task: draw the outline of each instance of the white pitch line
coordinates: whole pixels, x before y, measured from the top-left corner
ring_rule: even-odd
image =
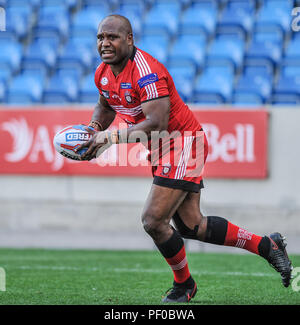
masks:
[[[252,273],[236,272],[220,272],[200,271],[193,271],[190,273],[197,275],[215,275],[236,276],[257,277],[276,277],[276,274],[262,273],[256,272]],[[134,269],[119,268],[115,268],[114,271],[119,272],[126,272],[131,273],[129,272],[136,273],[144,273],[142,272],[149,273],[166,273],[171,271],[169,270],[164,270],[166,269],[161,270],[157,269],[138,269],[132,268]]]
[[[99,267],[93,267],[89,268],[72,266],[60,266],[38,265],[31,266],[25,265],[16,267],[17,269],[28,270],[41,270],[64,271],[79,271],[104,272],[103,268]],[[255,272],[236,272],[228,271],[224,272],[220,271],[221,272],[201,271],[192,271],[192,274],[201,276],[202,275],[228,276],[234,276],[257,277],[275,277],[278,275],[269,273]],[[120,273],[168,273],[171,271],[168,269],[154,269],[132,268],[113,268],[111,269],[105,269],[105,271]]]

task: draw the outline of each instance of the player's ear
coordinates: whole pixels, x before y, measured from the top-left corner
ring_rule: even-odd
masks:
[[[132,46],[134,41],[133,40],[133,34],[132,33],[128,33],[127,36],[127,41],[128,45]]]

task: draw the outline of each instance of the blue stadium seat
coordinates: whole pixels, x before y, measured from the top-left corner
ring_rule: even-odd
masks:
[[[39,8],[41,4],[41,1],[43,0],[29,0],[29,1],[31,4],[33,9],[35,10]],[[9,0],[7,1],[12,1],[10,0]]]
[[[43,93],[43,103],[57,103],[59,104],[71,102],[76,102],[78,98],[78,81],[73,78],[67,75],[55,74],[50,80]]]
[[[22,64],[23,68],[48,69],[52,69],[55,67],[57,55],[57,51],[49,44],[45,42],[37,41],[36,41],[31,44],[30,45],[24,55],[23,58]]]
[[[241,76],[235,88],[233,95],[233,102],[237,104],[264,104],[268,102],[272,93],[272,75],[248,73],[247,72]]]
[[[0,34],[0,44],[1,48],[7,44],[10,43],[18,43],[18,39],[14,32],[5,30],[7,31],[1,31]]]
[[[222,14],[217,26],[219,32],[224,33],[239,33],[242,37],[246,38],[252,30],[254,23],[254,4],[249,1],[229,1]]]
[[[170,1],[169,3],[156,3],[147,13],[144,20],[144,29],[150,29],[154,30],[163,34],[166,31],[172,37],[176,35],[178,30],[179,17],[180,13],[180,7],[177,2]]]
[[[214,33],[216,28],[217,16],[217,10],[211,1],[205,1],[197,3],[190,6],[183,14],[181,18],[179,32],[186,33],[204,33],[207,37],[207,38],[211,37]]]
[[[16,12],[8,12],[6,15],[6,30],[14,35],[19,39],[23,39],[27,36],[29,32],[30,26],[23,14]]]
[[[300,76],[281,76],[275,86],[273,92],[272,100],[272,104],[285,104],[299,105],[300,103]]]
[[[144,1],[136,0],[124,0],[126,1],[121,1],[120,5],[118,9],[114,11],[114,13],[122,15],[126,17],[130,20],[132,27],[134,36],[137,41],[140,38],[142,33],[144,32],[143,27],[143,18],[145,14],[146,10]]]
[[[39,11],[39,15],[41,16],[45,16],[50,14],[55,15],[56,13],[66,15],[68,16],[69,12],[69,9],[67,5],[67,2],[65,1],[53,0],[55,1],[49,0],[42,0]]]
[[[7,63],[8,62],[7,58],[9,58],[9,55],[6,54],[5,56],[6,57],[1,59],[1,52],[0,55],[0,82],[2,82],[7,83],[10,79],[13,73],[12,69],[11,68]],[[0,35],[0,46],[1,50],[3,48],[9,44],[18,42],[14,39],[10,33],[5,32],[1,32]]]
[[[79,92],[79,101],[82,103],[95,103],[98,101],[99,93],[95,85],[94,80],[94,73],[91,73],[84,77],[81,83],[81,86]]]
[[[245,64],[243,67],[243,74],[246,75],[257,75],[266,76],[270,79],[274,78],[273,77],[273,71],[270,67],[262,65],[249,65]]]
[[[91,49],[82,44],[74,43],[70,41],[65,46],[62,51],[63,52],[59,54],[57,62],[57,67],[62,69],[63,68],[71,68],[75,69],[80,70],[83,72],[91,68],[92,62],[92,54]]]
[[[78,0],[63,0],[65,1],[57,0],[40,0],[41,2],[41,7],[63,7],[69,9],[67,10],[71,10],[75,9],[79,2]]]
[[[83,35],[82,36],[78,35],[74,36],[71,34],[69,38],[68,42],[72,42],[70,43],[76,44],[87,47],[88,48],[92,51],[92,50],[97,48],[96,36],[92,37]]]
[[[58,51],[60,44],[61,43],[60,36],[59,34],[45,35],[41,35],[34,33],[33,32],[32,39],[31,43],[39,42],[43,47],[43,44],[47,44],[47,45],[52,47],[55,51]]]
[[[168,67],[169,72],[171,75],[174,81],[177,90],[180,96],[183,100],[184,102],[188,102],[192,101],[192,98],[194,86],[194,82],[196,74],[196,68],[193,64],[185,63],[181,63],[174,64],[176,63],[171,63]]]
[[[285,51],[283,59],[284,64],[289,65],[295,65],[300,64],[300,38],[294,38],[296,39],[292,39],[285,49]]]
[[[7,44],[10,43],[18,43],[18,40],[15,34],[6,30],[7,31],[1,31],[0,36],[0,44],[1,48]]]
[[[12,81],[7,91],[7,95],[6,99],[7,103],[22,104],[29,104],[41,102],[43,90],[43,85],[40,80],[41,79],[31,74],[25,74],[21,74],[15,77]]]
[[[80,0],[66,0],[67,7],[68,7],[70,11],[75,10],[78,5],[79,3],[80,5]]]
[[[144,0],[144,1],[146,5],[146,6],[150,7],[154,6],[152,5],[158,0]]]
[[[300,61],[298,65],[286,65],[282,64],[280,71],[280,75],[283,77],[295,77],[300,76]]]
[[[93,58],[92,65],[92,69],[91,67],[92,72],[95,72],[97,68],[101,63],[102,61],[99,55],[95,56]]]
[[[2,82],[7,83],[10,79],[12,75],[12,73],[10,69],[8,69],[1,67],[1,62],[0,65],[0,82]]]
[[[153,56],[159,61],[164,64],[166,64],[167,60],[167,55],[169,43],[168,39],[162,36],[162,37],[158,35],[146,35],[138,42],[137,43],[137,47],[147,52],[151,55]]]
[[[22,16],[24,20],[27,25],[31,26],[34,19],[33,15],[34,9],[32,5],[31,5],[29,1],[28,2],[20,1],[16,1],[12,2],[12,0],[6,8],[6,14],[13,15],[11,16],[15,15]]]
[[[109,14],[109,10],[108,7],[104,7],[99,10],[88,7],[80,11],[75,15],[72,23],[71,32],[73,36],[85,36],[97,39],[96,38],[98,27],[99,24],[102,19]]]
[[[258,14],[256,22],[256,26],[262,31],[270,31],[275,30],[279,31],[283,34],[290,33],[291,31],[291,21],[292,17],[291,13],[292,7],[291,3],[288,1],[267,1],[261,8]]]
[[[245,43],[240,39],[236,39],[224,37],[219,38],[215,39],[208,50],[207,59],[207,65],[231,65],[235,69],[240,69],[243,63],[244,55],[244,51]]]
[[[5,100],[5,83],[2,79],[1,81],[1,74],[0,76],[0,103],[3,103]]]
[[[97,65],[97,61],[98,63],[100,58],[99,55],[97,47],[96,38],[96,37],[91,38],[89,37],[80,36],[76,36],[74,37],[70,37],[69,42],[74,44],[78,44],[79,47],[83,47],[87,49],[86,50],[90,52],[91,57],[91,61],[90,65],[88,69],[94,68],[94,67],[99,65],[99,62]]]
[[[256,28],[252,35],[252,40],[256,42],[271,42],[276,43],[282,47],[283,47],[284,38],[282,34],[282,33],[279,32],[275,30],[269,31],[261,31],[257,28]]]
[[[3,2],[7,7],[12,6],[20,6],[24,5],[24,0],[1,0],[0,3]],[[29,0],[25,2],[28,2],[33,8],[37,8],[40,4],[42,0]]]
[[[192,4],[193,0],[179,0],[179,1],[181,4],[183,10],[187,8]]]
[[[142,16],[139,16],[134,13],[135,12],[122,10],[117,10],[115,13],[122,15],[126,17],[130,20],[132,26],[133,34],[135,40],[139,40],[143,32],[145,32],[145,30],[143,28],[143,21]]]
[[[231,101],[233,86],[233,73],[230,67],[226,66],[222,67],[210,67],[206,68],[202,74],[196,79],[193,98],[195,103],[217,104],[224,103],[228,103]]]
[[[21,70],[21,74],[25,76],[30,76],[37,80],[41,85],[45,85],[46,79],[47,81],[48,74],[47,70],[44,68],[37,69],[35,68],[22,68]]]
[[[74,79],[75,80],[80,80],[83,74],[82,70],[81,69],[69,68],[59,68],[59,67],[55,70],[55,74],[57,74],[59,76],[69,76],[69,77]]]
[[[132,12],[137,17],[142,17],[145,12],[146,8],[146,5],[144,1],[136,0],[121,0],[119,3],[119,10],[124,13],[128,13]]]
[[[224,5],[224,4],[228,7],[235,9],[237,9],[241,8],[244,10],[248,10],[249,13],[253,13],[254,10],[255,12],[255,8],[260,0],[222,0],[217,0],[218,4]]]
[[[119,0],[108,0],[110,1],[104,0],[81,0],[81,5],[82,3],[83,8],[91,7],[95,8],[98,7],[98,9],[109,6],[111,8],[109,9],[114,9],[115,7],[119,5]]]
[[[280,63],[282,56],[282,49],[281,45],[276,42],[268,41],[261,41],[259,42],[253,41],[250,45],[247,52],[245,57],[247,64],[256,65],[266,65],[270,67],[271,68],[275,69],[278,64]]]
[[[16,73],[20,68],[21,61],[22,55],[22,47],[20,44],[11,42],[6,44],[1,48],[0,55],[0,69],[7,69],[14,73]]]
[[[36,26],[34,30],[36,36],[43,37],[54,37],[59,36],[61,40],[65,40],[69,33],[69,27],[70,23],[69,14],[65,11],[61,11],[54,7],[50,9],[40,12],[39,18]]]
[[[205,63],[206,45],[206,40],[203,34],[181,34],[177,39],[170,50],[169,55],[169,59],[172,63],[176,61],[181,62],[185,61],[187,62],[191,62],[199,68],[203,68]]]
[[[24,2],[24,0],[4,0],[4,3],[6,3],[6,9],[11,8],[20,7],[24,7],[19,9],[21,10],[25,10],[27,11],[26,7],[28,6],[33,10],[34,10],[40,5],[40,1],[42,0],[29,0]],[[5,8],[5,5],[4,6]]]

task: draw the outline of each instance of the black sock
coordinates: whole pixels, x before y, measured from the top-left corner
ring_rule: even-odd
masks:
[[[166,258],[170,258],[174,256],[181,250],[184,245],[184,242],[182,238],[179,234],[175,229],[173,229],[173,233],[172,235],[167,241],[160,244],[155,244],[159,250],[162,255]]]
[[[269,254],[270,248],[271,243],[269,237],[265,236],[261,239],[261,240],[258,246],[258,249],[259,255],[265,258],[267,258]]]

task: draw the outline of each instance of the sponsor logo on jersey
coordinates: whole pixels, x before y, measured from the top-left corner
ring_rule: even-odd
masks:
[[[143,77],[138,80],[139,87],[142,88],[159,80],[158,77],[157,73],[152,73],[150,74],[149,74]]]
[[[88,141],[90,139],[91,135],[89,133],[77,132],[73,132],[71,133],[66,133],[65,138],[66,136],[66,141],[74,141],[78,140],[83,141]]]
[[[127,103],[128,104],[135,104],[137,102],[137,98],[135,98],[133,94],[131,92],[127,91],[125,91],[124,96]]]
[[[130,93],[131,92],[126,91],[124,95],[125,95],[125,99],[128,104],[131,104],[133,101],[133,99]]]
[[[113,94],[112,97],[112,99],[118,99],[121,103],[121,97],[119,95],[115,94]]]
[[[164,165],[162,169],[161,174],[163,176],[168,176],[171,170],[171,166],[172,167],[170,163],[168,163]]]
[[[101,84],[103,85],[107,85],[108,83],[108,78],[107,77],[103,77],[101,80]]]
[[[123,89],[131,89],[132,87],[131,83],[121,83],[120,88]]]

